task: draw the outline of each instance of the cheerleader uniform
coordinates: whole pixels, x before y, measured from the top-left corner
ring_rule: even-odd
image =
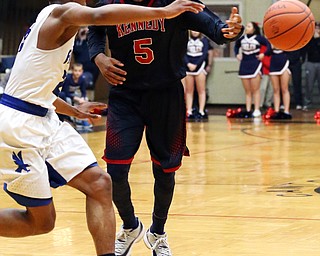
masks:
[[[205,71],[206,61],[208,54],[209,46],[209,42],[207,38],[206,37],[200,38],[194,38],[190,37],[187,46],[187,51],[185,60],[187,65],[187,63],[191,63],[197,65],[197,67],[194,71],[190,71],[187,66],[187,70],[186,74],[196,76],[203,72],[207,75],[207,72]]]
[[[285,52],[281,50],[277,49],[269,49],[271,50],[267,50],[266,54],[267,56],[271,54],[270,65],[270,70],[269,75],[272,76],[279,76],[283,74],[283,73],[287,71],[288,71],[290,75],[291,73],[289,69],[289,61]],[[275,120],[280,119],[292,119],[292,114],[280,111],[279,112],[275,112],[271,113],[267,119]]]
[[[240,63],[239,73],[238,73],[240,78],[253,78],[257,76],[257,75],[261,75],[262,63],[257,57],[260,53],[261,45],[265,45],[269,50],[270,45],[266,38],[260,35],[248,35],[246,34],[236,41],[234,50],[236,55],[238,55],[241,47],[242,55],[242,59]]]
[[[281,50],[277,49],[272,49],[270,64],[270,75],[282,75],[287,69],[290,75],[291,73],[289,69],[289,61],[287,57],[286,53]]]

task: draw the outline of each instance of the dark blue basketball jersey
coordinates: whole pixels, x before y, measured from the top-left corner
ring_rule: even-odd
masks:
[[[190,12],[186,12],[173,19],[161,19],[143,22],[136,22],[128,24],[120,24],[116,26],[96,26],[90,27],[89,35],[89,45],[90,57],[94,58],[97,54],[105,52],[105,37],[107,32],[109,46],[112,57],[124,63],[123,69],[127,72],[126,80],[123,85],[133,89],[160,89],[166,87],[179,80],[185,76],[184,60],[188,39],[188,29],[199,31],[204,34],[218,44],[223,44],[231,41],[223,37],[221,29],[228,26],[223,22],[214,14],[209,9],[205,8],[203,12],[196,14]],[[138,3],[128,0],[114,0],[113,2],[107,1],[100,1],[100,5],[111,4],[115,3],[120,4],[122,3],[158,7],[166,6],[174,0],[148,0]]]

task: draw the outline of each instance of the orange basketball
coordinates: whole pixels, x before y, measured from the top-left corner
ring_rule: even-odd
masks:
[[[280,0],[271,5],[266,12],[264,18],[263,23],[264,33],[266,37],[273,46],[279,49],[287,51],[292,51],[297,50],[301,48],[307,44],[314,35],[315,26],[315,22],[314,17],[311,11],[308,6],[301,2],[297,0]]]

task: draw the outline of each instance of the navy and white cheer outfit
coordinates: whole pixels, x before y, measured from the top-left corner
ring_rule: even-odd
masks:
[[[238,55],[241,48],[242,58],[240,64],[239,73],[238,73],[240,78],[253,78],[262,73],[262,62],[257,58],[260,53],[261,49],[261,45],[265,45],[269,49],[270,45],[266,38],[260,35],[248,35],[246,34],[236,41],[234,51],[235,49],[235,55]]]

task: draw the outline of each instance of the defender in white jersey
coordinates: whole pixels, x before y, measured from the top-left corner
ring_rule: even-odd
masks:
[[[99,117],[89,112],[94,108],[106,105],[97,103],[88,103],[81,105],[77,108],[69,105],[52,93],[58,83],[62,81],[68,69],[75,34],[81,25],[110,25],[163,18],[172,18],[185,11],[200,12],[204,5],[184,0],[179,0],[164,8],[151,8],[128,5],[111,5],[93,9],[85,6],[85,0],[80,1],[58,1],[42,10],[34,23],[27,32],[19,47],[15,63],[11,75],[0,103],[0,177],[4,183],[4,190],[19,204],[25,206],[27,210],[11,209],[0,209],[0,235],[8,237],[20,237],[41,234],[52,230],[55,223],[55,210],[52,200],[51,187],[61,186],[66,184],[79,190],[86,195],[88,228],[92,235],[98,255],[114,255],[115,220],[111,197],[111,181],[109,175],[99,167],[93,154],[81,136],[67,123],[60,122],[55,111],[80,118],[95,118]]]

